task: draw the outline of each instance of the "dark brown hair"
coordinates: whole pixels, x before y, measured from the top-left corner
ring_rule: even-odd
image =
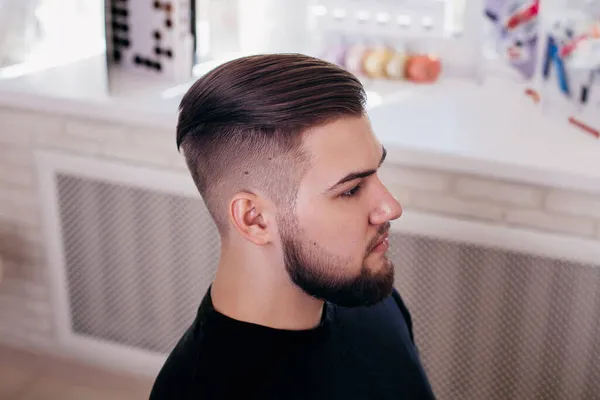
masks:
[[[346,116],[360,116],[364,114],[366,97],[363,86],[355,76],[340,67],[319,59],[299,54],[272,54],[243,57],[220,65],[195,82],[181,101],[177,129],[177,147],[182,150],[194,181],[222,235],[226,233],[228,200],[239,190],[259,191],[269,196],[279,206],[293,206],[298,183],[307,167],[309,161],[302,150],[302,135],[308,130]]]

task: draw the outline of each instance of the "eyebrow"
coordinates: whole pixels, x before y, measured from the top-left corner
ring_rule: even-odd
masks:
[[[340,186],[348,182],[353,180],[365,178],[374,174],[377,172],[377,169],[370,169],[368,170],[360,171],[356,172],[352,172],[348,174],[341,179],[335,184],[331,187],[324,192],[329,193],[333,191]],[[387,154],[387,150],[382,145],[382,156],[378,166],[378,169],[382,165],[386,158]]]

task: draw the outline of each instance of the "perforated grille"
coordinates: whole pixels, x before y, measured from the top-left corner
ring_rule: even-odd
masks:
[[[397,286],[412,312],[416,337],[423,361],[439,399],[600,399],[600,268],[426,237],[394,233],[391,238],[392,249],[390,255],[397,267]],[[168,353],[193,319],[198,305],[214,276],[220,249],[216,228],[200,199],[60,174],[57,181],[70,305],[74,331],[80,334],[139,349]]]
[[[72,322],[76,333],[132,347],[163,353],[169,352],[192,320],[202,297],[214,277],[220,250],[220,244],[216,228],[200,198],[195,199],[127,186],[64,175],[58,175],[58,186],[61,222]]]
[[[436,393],[440,399],[600,399],[600,268],[471,245],[422,237],[395,234],[392,240],[391,256],[397,268],[397,285],[414,318],[416,340]]]

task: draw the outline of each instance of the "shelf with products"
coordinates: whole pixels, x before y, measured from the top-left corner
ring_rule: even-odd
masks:
[[[458,78],[443,77],[437,84],[420,85],[403,82],[391,82],[380,80],[364,81],[368,96],[369,115],[375,132],[388,149],[390,163],[461,172],[473,172],[498,178],[588,191],[600,187],[600,160],[595,139],[572,126],[564,119],[554,119],[535,111],[540,108],[519,91],[519,85],[496,77],[488,78],[483,84]],[[52,69],[0,81],[0,109],[46,115],[58,115],[65,118],[93,120],[111,125],[130,127],[136,126],[172,132],[177,122],[177,107],[181,98],[191,83],[163,85],[150,88],[143,76],[133,80],[129,74],[118,75],[125,85],[134,86],[124,93],[108,94],[104,88],[104,57],[98,56]],[[216,61],[198,66],[197,73],[201,75],[219,63]]]
[[[555,8],[548,11],[543,28],[544,44],[540,70],[542,74],[540,86],[541,109],[548,114],[561,114],[576,126],[585,130],[600,139],[600,2],[575,1],[575,4],[569,4],[568,10]]]
[[[475,17],[483,6],[480,0],[469,1],[437,0],[414,1],[410,0],[373,2],[362,0],[343,2],[332,0],[313,0],[308,7],[309,32],[315,36],[315,54],[346,68],[357,75],[371,80],[375,79],[416,83],[436,83],[442,75],[480,81],[482,77],[479,49],[481,16]]]

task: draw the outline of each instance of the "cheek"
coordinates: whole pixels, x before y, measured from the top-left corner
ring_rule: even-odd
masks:
[[[315,201],[306,206],[303,210],[299,210],[299,223],[306,236],[307,240],[320,243],[323,248],[330,254],[346,258],[349,257],[354,258],[363,256],[368,239],[367,235],[368,223],[368,216],[357,211],[353,211],[349,204],[329,204]]]

